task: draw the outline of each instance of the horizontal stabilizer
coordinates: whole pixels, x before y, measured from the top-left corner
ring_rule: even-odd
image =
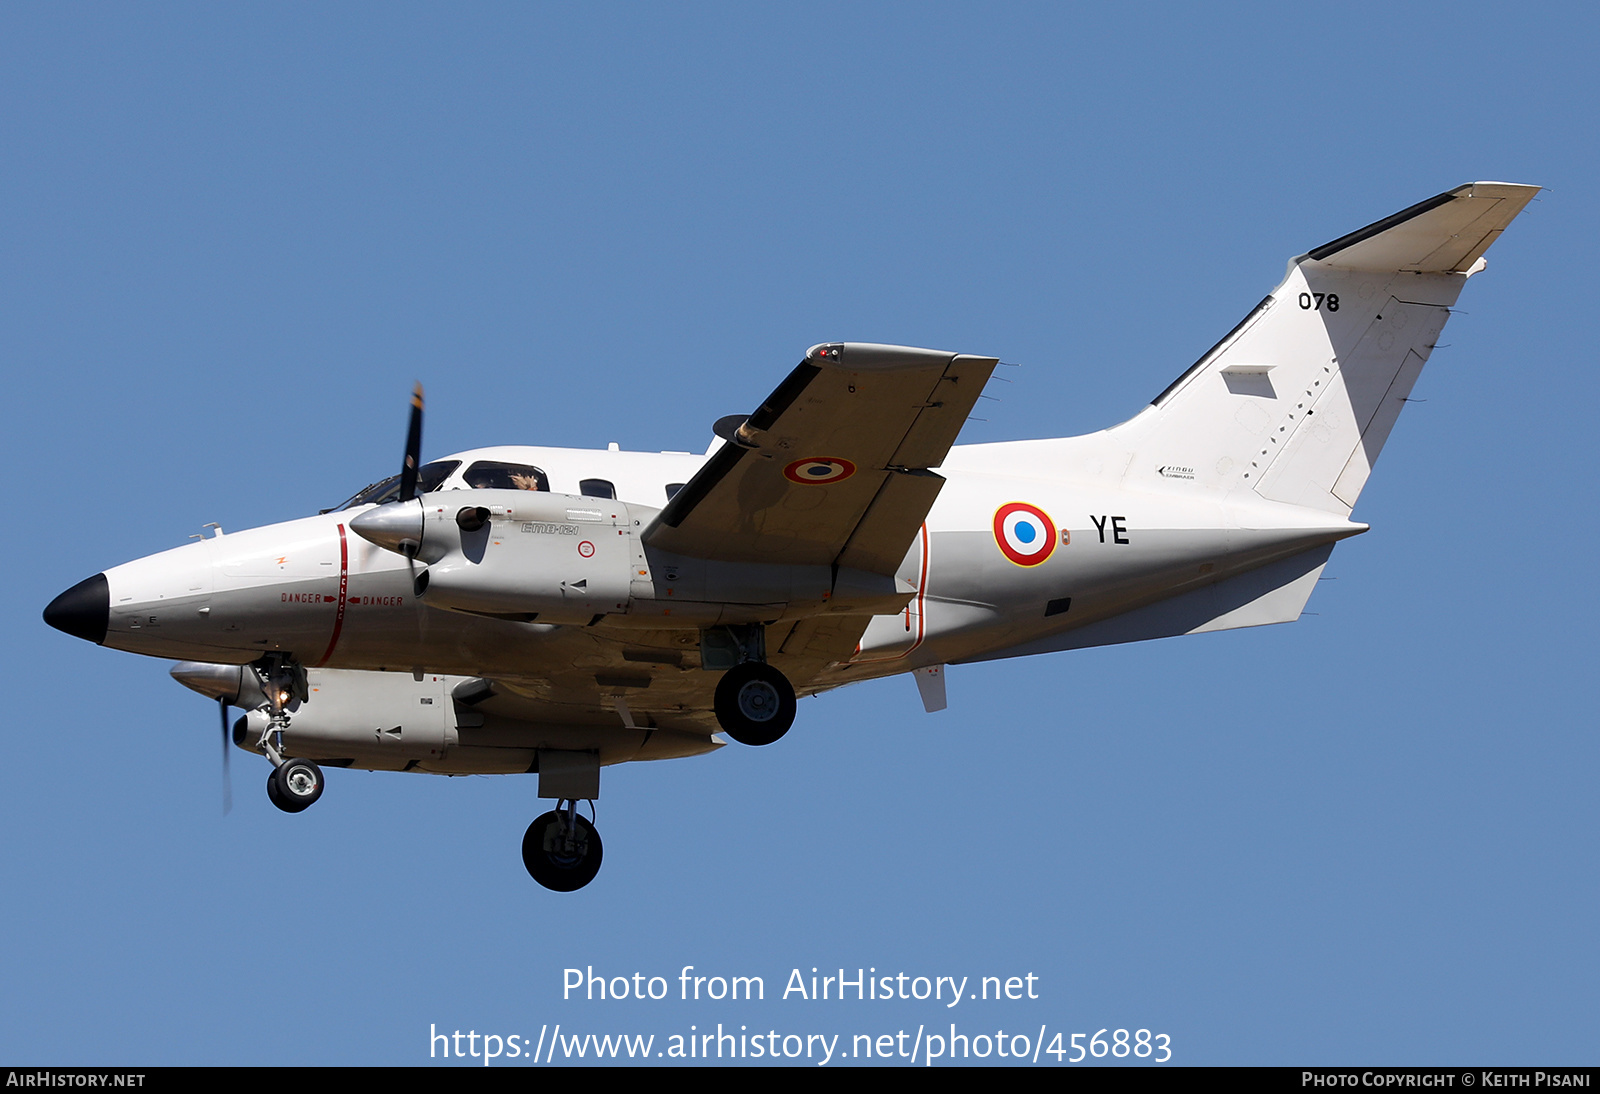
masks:
[[[1539,190],[1537,186],[1491,182],[1467,184],[1410,207],[1309,252],[1303,259],[1356,269],[1434,273],[1466,273]]]

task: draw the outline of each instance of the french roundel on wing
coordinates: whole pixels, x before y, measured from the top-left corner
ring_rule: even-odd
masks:
[[[789,480],[797,483],[811,485],[836,483],[850,477],[855,473],[856,467],[851,461],[835,457],[811,457],[792,462],[784,468],[784,474]]]
[[[1036,566],[1051,556],[1056,545],[1057,529],[1050,517],[1041,508],[1022,502],[1013,502],[1001,507],[994,516],[993,531],[998,546],[1007,559],[1020,566]]]

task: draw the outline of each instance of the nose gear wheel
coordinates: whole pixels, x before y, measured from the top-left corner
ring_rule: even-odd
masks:
[[[308,759],[290,759],[274,768],[268,779],[268,795],[273,804],[285,812],[296,813],[308,808],[320,798],[324,785],[324,777],[319,767]]]

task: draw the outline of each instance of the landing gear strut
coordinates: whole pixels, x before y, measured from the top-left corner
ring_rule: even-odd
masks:
[[[577,802],[569,799],[560,802],[556,810],[544,814],[535,819],[526,831],[522,846],[523,861],[529,873],[540,885],[557,892],[577,891],[592,881],[600,869],[603,853],[602,842],[593,824],[577,813]]]
[[[719,682],[714,695],[714,712],[722,728],[737,742],[748,745],[767,745],[779,740],[792,725],[796,712],[796,698],[792,687],[782,672],[763,662],[746,661],[727,671]]]
[[[269,718],[255,747],[275,766],[267,781],[268,799],[278,808],[291,814],[303,811],[318,800],[324,787],[324,777],[319,767],[310,760],[285,757],[283,753],[283,734],[290,724],[290,712],[309,697],[305,668],[285,654],[276,653],[265,656],[251,665],[269,702]]]

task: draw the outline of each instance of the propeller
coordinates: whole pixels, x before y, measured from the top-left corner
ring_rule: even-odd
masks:
[[[423,388],[419,381],[415,386],[411,402],[411,410],[398,500],[403,503],[412,500],[416,495],[420,455],[423,409]]]
[[[223,813],[225,817],[231,810],[232,801],[230,759],[231,729],[227,712],[230,706],[238,706],[243,710],[252,700],[245,700],[247,669],[238,665],[185,661],[174,665],[169,671],[174,680],[193,691],[218,701],[221,730],[223,799]],[[250,690],[255,691],[254,675],[249,674]]]
[[[230,728],[228,718],[229,703],[226,697],[218,697],[221,726],[223,797],[223,813],[226,817],[231,811],[232,803],[230,755]]]
[[[412,564],[420,547],[423,532],[424,516],[420,505],[413,510],[407,503],[417,499],[418,493],[423,409],[424,405],[422,384],[416,383],[412,397],[408,431],[398,494],[394,500],[357,515],[349,521],[350,529],[369,541],[405,556]],[[425,580],[426,572],[419,578],[411,566],[413,581]]]

